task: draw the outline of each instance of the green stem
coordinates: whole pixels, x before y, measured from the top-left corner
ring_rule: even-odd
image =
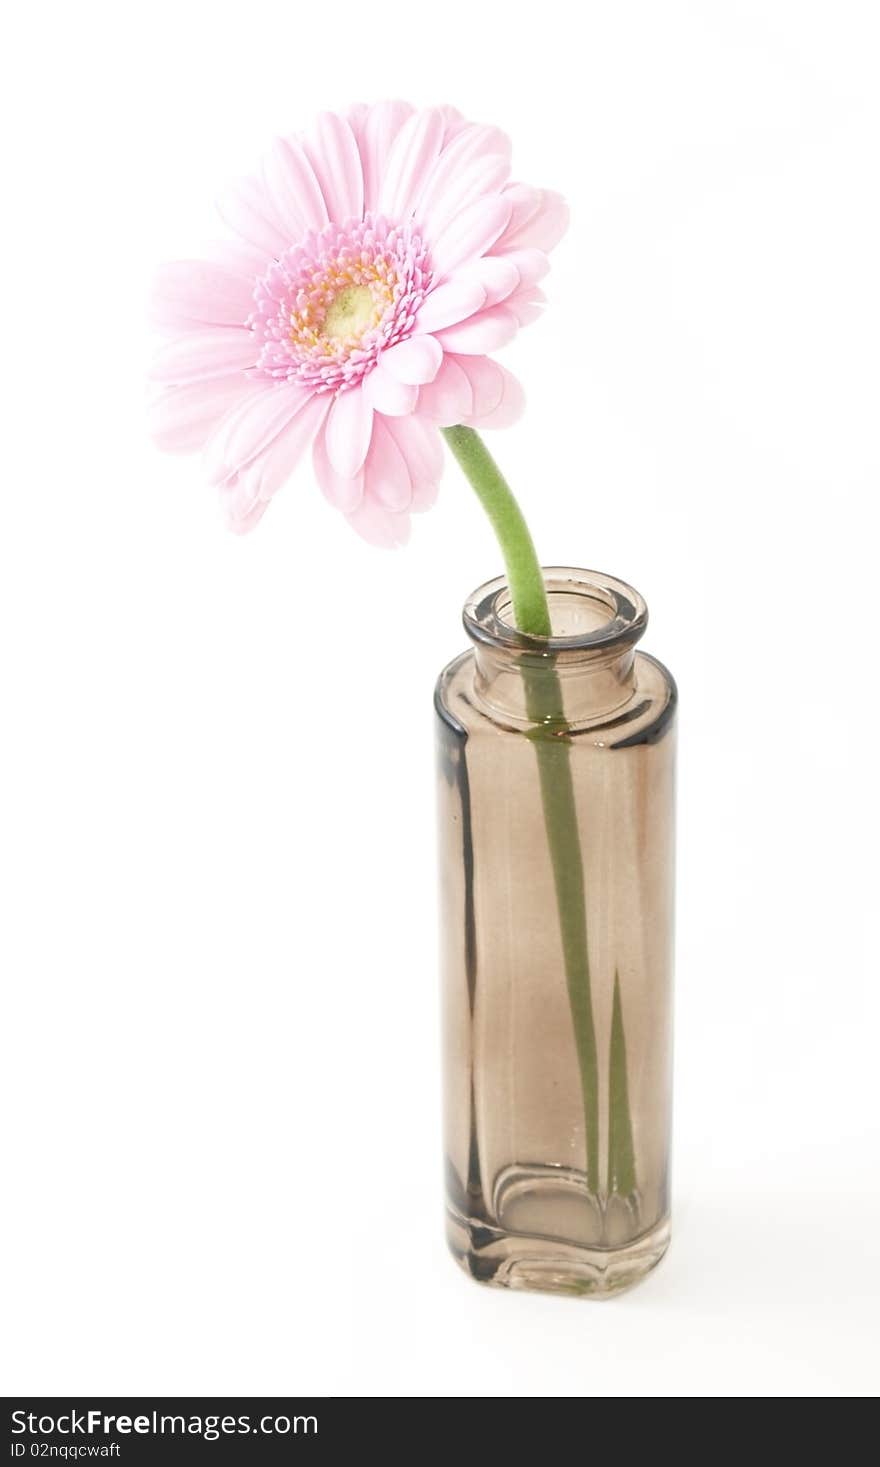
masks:
[[[587,935],[584,871],[570,762],[570,732],[565,719],[560,679],[550,658],[534,666],[522,663],[527,708],[538,765],[543,810],[560,922],[563,955],[583,1096],[588,1187],[595,1194],[599,1187],[598,1074]],[[502,549],[517,629],[529,635],[548,638],[553,632],[543,574],[528,527],[510,487],[476,431],[458,425],[443,430],[447,442],[486,511]]]
[[[530,532],[515,497],[500,470],[477,433],[468,427],[456,426],[442,430],[451,450],[481,502],[493,527],[503,554],[517,628],[528,635],[547,637],[551,636],[551,622],[543,575]]]
[[[560,924],[563,953],[583,1097],[588,1187],[597,1196],[599,1187],[598,1066],[587,935],[584,870],[577,819],[567,726],[561,714],[532,735],[538,764],[545,824],[548,838]],[[536,718],[535,701],[529,694],[527,680],[527,704],[530,718]],[[556,672],[551,675],[560,704],[562,699]]]
[[[634,1198],[637,1188],[632,1125],[629,1095],[626,1047],[619,976],[615,971],[609,1062],[609,1133],[607,1179],[607,1193],[609,1197],[614,1193],[626,1198]]]

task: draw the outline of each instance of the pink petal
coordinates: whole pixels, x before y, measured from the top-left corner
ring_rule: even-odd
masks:
[[[253,309],[252,283],[226,267],[212,262],[187,260],[168,263],[160,267],[154,283],[151,300],[151,317],[160,330],[177,331],[200,325],[243,326]]]
[[[375,416],[373,424],[373,432],[369,451],[365,463],[365,496],[392,512],[400,512],[409,506],[412,495],[412,483],[407,463],[391,431],[380,416]]]
[[[219,483],[239,472],[270,444],[283,427],[311,400],[311,390],[284,383],[280,384],[260,382],[256,393],[246,399],[223,420],[205,446],[205,469],[209,482]]]
[[[456,137],[459,133],[469,125],[460,110],[448,104],[442,104],[440,109],[444,122],[444,147],[448,146],[452,139]]]
[[[243,277],[251,284],[264,273],[266,266],[266,257],[265,252],[247,244],[239,238],[228,235],[205,246],[207,258]]]
[[[466,375],[472,392],[472,405],[468,418],[468,422],[481,418],[487,417],[499,407],[503,399],[506,385],[504,369],[491,358],[483,356],[468,356],[454,359]]]
[[[364,202],[364,182],[357,142],[349,122],[334,112],[324,111],[316,119],[313,136],[306,142],[305,147],[325,200],[330,220],[341,225],[353,219],[360,220],[363,216]]]
[[[429,244],[436,239],[463,210],[476,202],[500,193],[509,175],[509,159],[496,154],[477,158],[466,164],[457,166],[449,151],[441,157],[433,171],[419,207],[417,216]],[[460,142],[457,138],[453,148]]]
[[[326,445],[329,458],[336,472],[344,478],[354,478],[364,463],[370,443],[373,419],[373,409],[360,385],[342,392],[336,397],[330,410],[326,428]]]
[[[364,182],[364,211],[377,212],[380,191],[385,172],[388,155],[402,126],[412,114],[414,110],[410,104],[399,101],[387,101],[366,109],[363,117],[356,126],[353,122],[358,142]]]
[[[234,533],[243,534],[253,529],[262,517],[268,502],[255,499],[250,486],[239,481],[237,477],[220,486],[219,491],[221,505],[226,515],[228,528]]]
[[[461,363],[451,356],[445,355],[442,365],[434,382],[421,388],[419,395],[419,411],[441,426],[453,426],[465,420],[474,409],[474,396],[469,378]]]
[[[444,125],[440,109],[432,108],[415,113],[403,124],[389,152],[379,195],[379,212],[398,223],[405,222],[414,212],[427,179],[440,151]]]
[[[427,239],[434,239],[456,213],[480,196],[499,191],[508,178],[511,150],[510,140],[498,128],[466,123],[451,139],[447,133],[442,152],[427,182],[418,210],[418,218],[424,225]]]
[[[439,490],[439,484],[436,480],[431,482],[421,482],[413,486],[413,491],[410,509],[412,513],[424,513],[433,506],[437,499]]]
[[[366,397],[376,411],[389,416],[402,416],[414,411],[418,398],[418,389],[417,385],[403,383],[389,371],[388,372],[381,361],[367,376],[364,383],[364,392]]]
[[[537,214],[541,201],[541,191],[529,185],[513,182],[505,188],[504,195],[511,205],[511,215],[505,234],[514,234],[525,225]]]
[[[419,385],[432,382],[436,376],[443,359],[443,351],[438,342],[430,335],[414,335],[381,352],[380,367],[402,383]]]
[[[256,457],[241,475],[251,483],[255,496],[264,501],[268,500],[283,486],[293,473],[304,453],[311,445],[322,428],[330,403],[330,397],[316,395],[300,409],[263,452]]]
[[[231,532],[240,535],[248,533],[256,527],[266,510],[268,504],[252,501],[246,491],[236,484],[229,486],[225,485],[220,487],[220,503],[226,517],[227,527]]]
[[[253,391],[241,374],[228,377],[196,382],[168,388],[150,404],[148,411],[150,431],[158,447],[169,452],[190,453],[200,449],[223,417]]]
[[[318,232],[329,222],[325,200],[311,165],[298,139],[276,139],[263,164],[264,178],[276,213],[283,227],[289,244],[298,243],[309,230]]]
[[[192,331],[165,344],[156,355],[150,373],[152,379],[169,385],[226,376],[255,365],[257,350],[253,335],[249,330],[239,327],[213,327]]]
[[[473,314],[484,306],[486,301],[485,289],[475,274],[466,271],[459,275],[454,275],[446,282],[438,286],[429,293],[415,318],[414,329],[419,332],[431,332],[457,323]]]
[[[331,463],[327,452],[325,428],[322,428],[315,437],[313,448],[313,465],[315,474],[322,492],[332,505],[345,513],[350,513],[356,509],[363,498],[364,474],[363,467],[353,478],[347,478],[338,474]]]
[[[491,307],[503,301],[515,291],[521,283],[519,271],[516,266],[506,258],[494,256],[485,256],[472,267],[476,277],[484,287],[486,294],[486,306]]]
[[[508,428],[521,417],[525,407],[525,394],[519,381],[505,368],[497,363],[492,363],[502,375],[502,396],[495,408],[478,416],[472,416],[468,421],[468,425],[479,429]]]
[[[447,276],[464,264],[480,257],[490,249],[504,229],[510,216],[510,204],[504,196],[497,196],[486,200],[481,200],[465,209],[442,233],[432,248],[431,255],[436,278]]]
[[[524,327],[532,324],[539,319],[543,313],[543,307],[539,304],[527,302],[519,302],[514,309],[518,321],[520,326]]]
[[[444,350],[459,354],[481,354],[498,349],[511,341],[516,334],[519,324],[515,315],[503,306],[497,306],[479,313],[467,321],[438,333],[438,338]]]
[[[426,422],[416,415],[403,418],[389,419],[386,426],[406,462],[412,485],[436,484],[442,473],[444,465],[444,456],[442,443],[438,429],[433,423]]]
[[[520,326],[525,326],[540,318],[547,298],[544,292],[540,288],[533,286],[524,286],[505,301],[505,308],[509,310],[515,315]]]
[[[378,548],[394,549],[403,547],[408,542],[410,531],[410,522],[409,515],[405,513],[391,513],[371,500],[364,499],[360,506],[353,512],[347,515],[348,522],[365,541]]]
[[[504,195],[512,204],[511,220],[497,244],[498,252],[531,247],[548,253],[565,233],[569,220],[569,209],[562,196],[551,190],[542,190],[517,183],[506,189]]]
[[[263,253],[267,259],[281,255],[289,242],[278,218],[266,187],[261,177],[249,177],[241,180],[230,188],[218,201],[218,211],[225,223],[247,243]]]
[[[545,277],[550,268],[550,262],[546,254],[541,250],[533,248],[526,248],[504,253],[501,257],[515,266],[519,274],[521,283],[525,285],[533,285]]]

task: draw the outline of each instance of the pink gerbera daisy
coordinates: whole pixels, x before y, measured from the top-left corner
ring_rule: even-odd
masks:
[[[399,545],[408,537],[410,512],[425,510],[434,501],[443,460],[439,428],[459,423],[476,428],[506,425],[520,413],[523,393],[513,376],[489,355],[535,317],[544,298],[537,284],[548,268],[547,254],[566,228],[567,207],[557,194],[510,181],[510,141],[495,127],[472,124],[450,108],[416,110],[403,102],[387,102],[342,114],[322,113],[310,134],[277,140],[260,172],[221,201],[221,215],[238,237],[214,260],[176,262],[163,267],[155,289],[155,322],[170,339],[160,350],[152,374],[159,390],[152,407],[153,434],[165,450],[188,452],[203,448],[208,476],[219,488],[233,530],[252,529],[309,446],[321,489],[360,534],[376,545]]]

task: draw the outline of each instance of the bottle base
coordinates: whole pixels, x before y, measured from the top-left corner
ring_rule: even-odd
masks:
[[[454,1258],[468,1275],[478,1282],[496,1287],[602,1299],[609,1298],[636,1285],[659,1264],[669,1246],[671,1229],[668,1218],[624,1246],[600,1247],[568,1243],[544,1236],[512,1233],[478,1220],[466,1218],[453,1205],[447,1208],[447,1242]]]

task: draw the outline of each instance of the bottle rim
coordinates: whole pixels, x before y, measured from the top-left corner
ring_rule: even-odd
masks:
[[[577,602],[577,597],[590,602],[599,614],[604,610],[608,617],[591,629],[545,637],[524,634],[514,626],[511,595],[506,577],[498,577],[477,588],[465,602],[462,622],[472,642],[506,652],[554,659],[574,655],[602,655],[632,645],[642,636],[648,621],[648,608],[642,596],[632,587],[617,578],[601,572],[569,567],[542,567],[553,624],[555,602],[558,610],[564,600]]]

